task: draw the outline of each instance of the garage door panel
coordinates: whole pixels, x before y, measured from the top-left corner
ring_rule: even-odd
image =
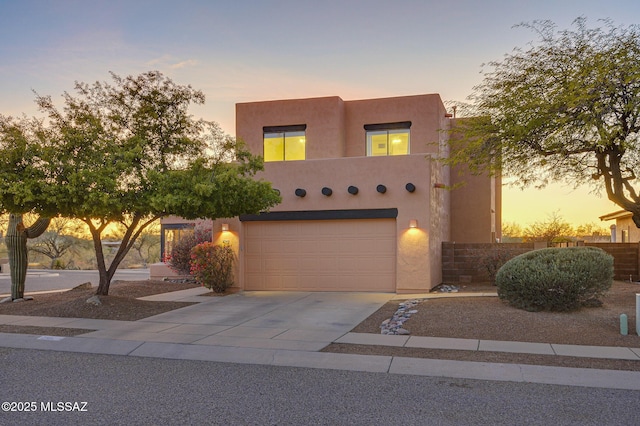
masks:
[[[335,261],[335,256],[327,256],[319,255],[312,257],[302,257],[298,258],[298,263],[300,272],[308,274],[315,275],[319,273],[330,273],[333,268],[333,264]]]
[[[271,253],[296,253],[299,251],[299,247],[298,241],[286,239],[275,240],[271,239],[272,240],[262,242],[261,247],[261,254],[268,255]]]
[[[245,274],[254,274],[258,275],[260,274],[262,270],[262,266],[259,261],[261,261],[259,257],[247,256],[245,258]]]
[[[369,220],[288,221],[276,222],[246,222],[244,228],[245,244],[245,288],[251,290],[355,291],[395,291],[396,235],[395,219],[374,219]]]
[[[352,259],[340,260],[339,263],[339,270],[345,273],[352,273],[357,275],[361,274],[361,270],[367,270],[369,275],[372,273],[384,273],[390,270],[392,270],[395,265],[395,261],[391,261],[388,259],[377,259],[373,263],[370,258],[350,258]]]
[[[276,273],[280,271],[284,273],[296,273],[298,269],[298,263],[293,259],[284,257],[280,258],[273,258],[271,257],[267,259],[263,259],[263,270],[268,273]]]
[[[305,243],[301,245],[301,252],[305,253],[314,254],[330,254],[336,252],[336,244],[335,239],[321,239],[316,239],[314,244]],[[306,238],[312,238],[311,236]]]
[[[377,247],[372,247],[373,241],[369,239],[355,238],[356,239],[347,240],[342,243],[338,248],[338,252],[344,255],[359,255],[366,256],[374,253],[378,253],[381,247],[381,245],[376,244]]]

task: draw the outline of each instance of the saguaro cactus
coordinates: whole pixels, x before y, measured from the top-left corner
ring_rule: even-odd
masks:
[[[10,214],[7,234],[5,239],[8,250],[11,275],[11,296],[12,300],[20,299],[24,297],[25,282],[28,262],[27,239],[37,237],[44,233],[50,222],[50,218],[39,218],[33,225],[28,228],[24,226],[22,214]]]

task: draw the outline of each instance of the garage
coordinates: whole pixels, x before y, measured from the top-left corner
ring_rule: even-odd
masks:
[[[341,220],[252,221],[244,223],[244,273],[246,290],[336,291],[396,292],[396,219],[349,219]]]

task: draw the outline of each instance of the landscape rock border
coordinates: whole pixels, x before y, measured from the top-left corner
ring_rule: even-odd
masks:
[[[415,307],[425,299],[411,299],[413,300],[408,300],[399,304],[399,307],[391,318],[383,321],[380,327],[381,329],[381,334],[386,335],[408,335],[411,333],[403,327],[404,323],[409,320],[411,315],[418,312]]]

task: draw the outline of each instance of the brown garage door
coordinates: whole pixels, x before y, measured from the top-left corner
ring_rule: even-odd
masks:
[[[328,220],[245,222],[244,228],[245,290],[344,291],[368,291],[395,292],[396,234],[395,219],[367,219],[363,220]]]

